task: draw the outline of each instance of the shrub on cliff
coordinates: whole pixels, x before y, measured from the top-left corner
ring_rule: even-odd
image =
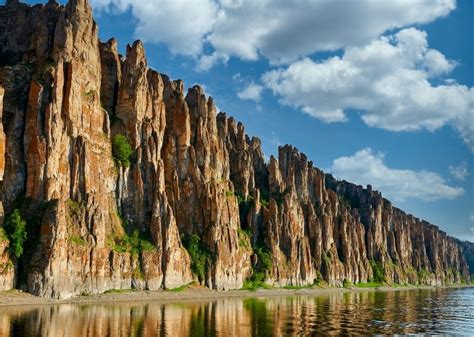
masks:
[[[125,233],[125,234],[121,236],[110,237],[108,243],[110,248],[114,251],[120,253],[124,253],[128,252],[133,256],[137,257],[143,252],[152,251],[156,249],[151,240],[146,233],[141,233],[136,229],[130,234]]]
[[[267,288],[269,287],[265,282],[266,277],[268,272],[270,272],[273,266],[272,256],[270,250],[260,241],[254,248],[254,253],[257,258],[257,263],[255,266],[251,276],[244,283],[242,289],[249,290],[255,290],[259,288]]]
[[[115,161],[126,167],[130,166],[130,158],[133,152],[132,148],[127,137],[122,134],[116,134],[112,140],[112,153]]]
[[[371,260],[369,261],[373,271],[373,280],[371,281],[375,282],[382,283],[386,281],[385,276],[385,274],[383,266],[381,262],[378,262],[374,260]]]
[[[18,259],[23,253],[23,245],[27,237],[26,226],[26,222],[23,218],[19,210],[15,209],[8,217],[6,221],[5,226],[8,238],[10,242],[10,252]]]
[[[257,256],[257,270],[264,273],[271,270],[273,266],[272,257],[272,256],[269,250],[266,246],[262,245],[261,245],[254,248],[255,253]]]
[[[3,227],[0,227],[0,242],[8,240],[7,234],[6,233]]]
[[[191,268],[194,273],[198,276],[200,283],[204,283],[210,261],[211,256],[209,250],[204,245],[198,235],[194,234],[189,236],[183,240],[183,244],[189,254],[191,258]]]

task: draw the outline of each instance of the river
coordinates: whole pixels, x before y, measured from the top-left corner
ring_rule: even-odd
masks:
[[[374,291],[327,294],[319,296],[265,297],[245,298],[222,298],[214,300],[159,303],[142,302],[128,303],[43,305],[35,307],[12,306],[0,308],[0,336],[50,336],[54,337],[99,336],[269,336],[367,335],[388,334],[441,334],[474,336],[474,287],[460,289],[434,289],[402,290],[383,292]]]

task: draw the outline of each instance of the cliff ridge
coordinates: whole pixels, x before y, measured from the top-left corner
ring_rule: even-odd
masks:
[[[437,285],[471,282],[473,244],[462,243],[431,225],[396,208],[377,191],[334,179],[314,166],[303,153],[288,145],[279,148],[278,158],[265,159],[259,139],[246,136],[243,124],[217,110],[213,100],[197,85],[185,91],[183,81],[174,80],[148,67],[143,44],[139,41],[127,46],[125,57],[118,54],[116,40],[101,42],[88,0],[71,0],[64,6],[53,1],[33,6],[10,0],[0,10],[0,221],[5,224],[0,236],[0,291],[17,287],[39,296],[64,299],[86,293],[100,293],[110,289],[169,289],[195,282],[217,290],[241,288],[247,279],[279,286],[304,286],[320,282],[340,286],[345,282],[364,283],[369,281]],[[12,215],[16,212],[25,224],[26,238],[21,242],[23,250],[17,257],[11,248],[19,236],[12,235]]]

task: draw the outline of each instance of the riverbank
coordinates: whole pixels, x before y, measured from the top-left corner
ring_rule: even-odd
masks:
[[[459,288],[474,287],[474,285],[456,285],[452,286],[435,287],[431,286],[402,286],[394,287],[386,286],[362,288],[353,287],[349,288],[321,287],[294,289],[275,288],[267,289],[259,289],[255,291],[247,290],[239,290],[217,291],[202,287],[193,286],[183,289],[156,291],[112,290],[105,293],[79,296],[71,299],[63,300],[57,300],[38,297],[21,291],[15,290],[0,292],[0,307],[15,306],[53,305],[62,304],[102,304],[124,302],[179,302],[202,301],[215,299],[230,298],[275,297],[273,296],[317,296],[344,293],[370,292],[371,291],[384,292],[428,289]]]

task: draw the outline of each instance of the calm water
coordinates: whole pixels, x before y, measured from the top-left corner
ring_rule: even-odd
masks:
[[[262,336],[339,335],[408,334],[442,334],[474,336],[474,289],[469,289],[396,291],[387,293],[377,292],[334,294],[315,297],[304,296],[243,299],[221,299],[203,302],[173,303],[169,304],[147,303],[104,305],[68,305],[46,306],[34,308],[0,308],[0,336],[141,336]]]

